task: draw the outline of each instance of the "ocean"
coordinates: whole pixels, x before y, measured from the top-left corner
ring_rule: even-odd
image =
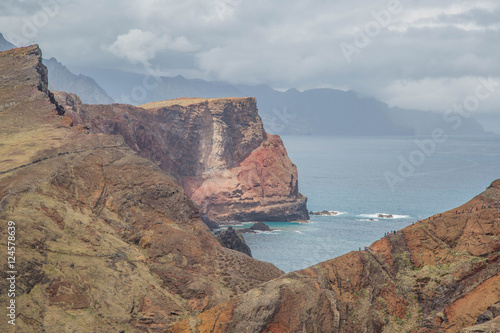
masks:
[[[283,136],[283,140],[290,158],[297,166],[299,174],[299,191],[308,197],[308,208],[312,211],[334,211],[339,213],[335,216],[311,216],[310,223],[267,222],[274,231],[243,235],[250,248],[254,258],[272,263],[286,272],[302,269],[364,247],[383,237],[385,233],[401,229],[413,222],[462,205],[481,192],[500,176],[500,137],[448,137],[444,140],[432,141],[432,138],[397,137],[351,137]],[[392,214],[393,218],[380,218],[378,214]]]

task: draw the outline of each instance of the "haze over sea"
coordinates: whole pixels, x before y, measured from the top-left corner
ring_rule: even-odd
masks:
[[[260,260],[271,262],[286,272],[301,269],[364,247],[383,237],[388,232],[401,229],[415,221],[462,205],[481,192],[500,176],[500,137],[449,137],[445,142],[436,145],[435,152],[427,156],[422,164],[416,167],[412,175],[399,182],[391,189],[384,175],[387,171],[399,175],[400,156],[407,160],[410,154],[419,149],[414,141],[428,138],[398,137],[363,137],[357,138],[301,136],[283,136],[283,140],[292,161],[297,165],[299,173],[299,191],[308,197],[308,208],[312,211],[328,210],[341,212],[336,216],[311,216],[311,223],[270,222],[266,224],[276,231],[244,235],[254,257]],[[379,213],[395,215],[392,219],[376,218]]]

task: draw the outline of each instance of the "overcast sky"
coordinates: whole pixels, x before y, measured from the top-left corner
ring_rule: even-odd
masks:
[[[8,40],[18,45],[39,43],[46,57],[55,57],[67,66],[109,67],[142,72],[148,65],[157,68],[164,74],[251,84],[264,83],[278,89],[296,88],[300,90],[323,87],[355,90],[401,107],[444,111],[480,90],[483,96],[488,95],[482,86],[485,78],[500,81],[500,2],[496,0],[467,0],[463,1],[407,0],[393,1],[363,0],[347,1],[325,0],[116,0],[2,0],[0,4],[0,30]],[[493,85],[494,92],[480,101],[479,111],[500,111],[500,85]]]

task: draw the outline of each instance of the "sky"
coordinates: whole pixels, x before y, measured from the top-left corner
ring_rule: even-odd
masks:
[[[364,95],[376,97],[392,106],[445,112],[457,106],[469,105],[469,112],[500,114],[500,2],[496,0],[437,1],[433,0],[359,0],[349,1],[327,0],[122,0],[2,0],[0,4],[0,30],[9,41],[19,46],[35,43],[40,44],[45,58],[54,57],[67,66],[110,68],[139,72],[154,69],[156,73],[169,76],[182,75],[188,77],[248,84],[267,84],[276,89],[296,88],[300,90],[325,87],[359,92]]]

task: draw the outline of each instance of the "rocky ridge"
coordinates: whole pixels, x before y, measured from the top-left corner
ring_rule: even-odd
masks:
[[[48,88],[47,71],[41,60],[41,50],[36,46],[0,52],[0,222],[0,233],[7,235],[7,221],[14,221],[16,230],[16,327],[9,325],[6,320],[0,321],[0,332],[35,332],[140,332],[163,331],[180,319],[206,310],[284,273],[271,264],[260,262],[244,254],[222,247],[199,217],[199,210],[174,179],[149,160],[138,156],[119,135],[92,134],[88,127],[76,123],[55,100]],[[0,304],[7,304],[10,298],[7,294],[7,262],[1,261]]]
[[[267,134],[258,115],[255,98],[181,99],[152,103],[138,107],[120,104],[106,105],[84,105],[74,94],[58,93],[57,98],[77,124],[86,126],[94,133],[121,134],[127,144],[142,156],[158,163],[159,167],[176,178],[188,195],[200,208],[201,213],[210,219],[222,224],[234,221],[287,221],[308,219],[305,197],[299,193],[297,168],[289,159],[281,139],[277,136]]]
[[[357,251],[275,279],[229,301],[173,326],[167,332],[271,332],[275,333],[296,332],[409,332],[417,333],[458,332],[500,332],[499,317],[474,326],[481,319],[490,316],[484,312],[495,308],[500,298],[500,181],[497,180],[484,192],[461,207],[429,218],[383,238],[373,244],[365,251]]]

